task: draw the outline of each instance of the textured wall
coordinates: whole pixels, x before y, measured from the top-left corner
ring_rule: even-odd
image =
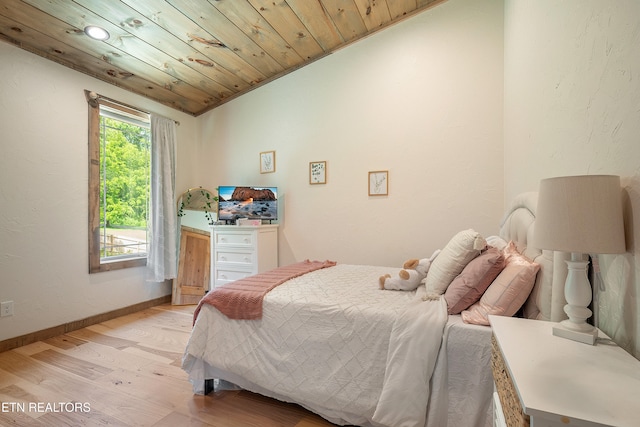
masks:
[[[601,265],[606,291],[600,294],[599,325],[620,344],[640,358],[640,320],[638,315],[640,304],[640,250],[636,243],[640,237],[640,73],[640,1],[569,0],[560,2],[553,0],[541,0],[534,2],[507,0],[505,7],[505,193],[507,200],[522,191],[535,190],[540,179],[553,176],[588,174],[613,174],[622,176],[626,209],[627,254],[620,256],[601,256]]]

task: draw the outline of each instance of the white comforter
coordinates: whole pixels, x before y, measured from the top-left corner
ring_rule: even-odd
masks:
[[[429,382],[441,343],[444,326],[447,320],[446,303],[442,298],[436,301],[423,301],[424,285],[417,292],[385,291],[378,289],[378,277],[386,273],[397,274],[398,269],[340,264],[334,267],[319,270],[291,280],[277,287],[265,297],[262,320],[230,320],[212,307],[204,306],[200,313],[186,349],[182,365],[197,389],[208,375],[207,369],[247,389],[301,404],[335,423],[342,424],[400,426],[424,426],[429,394]]]

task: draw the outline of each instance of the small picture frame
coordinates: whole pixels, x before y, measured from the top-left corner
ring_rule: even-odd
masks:
[[[318,161],[314,162],[309,162],[309,184],[326,184],[326,161]]]
[[[370,171],[368,174],[368,192],[369,196],[384,196],[388,195],[389,171]]]
[[[260,173],[262,174],[267,173],[271,173],[275,172],[276,168],[276,164],[275,151],[260,152]]]

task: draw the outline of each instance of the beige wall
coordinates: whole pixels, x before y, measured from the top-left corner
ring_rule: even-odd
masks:
[[[188,164],[190,142],[199,139],[195,118],[177,112],[26,52],[0,41],[0,234],[0,301],[14,301],[14,316],[0,318],[0,340],[6,339],[153,299],[170,293],[170,286],[145,281],[144,268],[139,268],[88,275],[88,194],[87,107],[84,90],[93,90],[106,96],[179,120],[178,185],[197,180]]]
[[[277,185],[281,199],[280,264],[307,259],[331,259],[346,263],[400,266],[407,258],[426,257],[446,243],[460,229],[474,228],[482,233],[496,233],[503,208],[502,111],[503,96],[502,29],[503,6],[501,1],[466,2],[450,1],[275,81],[202,116],[202,138],[210,153],[204,157],[213,165],[203,178],[210,185]],[[389,170],[389,197],[368,197],[368,171]],[[311,186],[308,181],[309,161],[328,161],[328,184]],[[260,151],[276,150],[277,172],[261,175],[257,166]]]
[[[520,192],[537,189],[539,179],[555,176],[585,174],[613,174],[621,176],[626,198],[626,220],[628,253],[622,256],[602,256],[601,265],[606,291],[600,294],[600,326],[620,344],[640,358],[640,320],[638,314],[640,303],[640,251],[636,243],[640,238],[640,79],[640,2],[611,0],[570,1],[542,0],[531,2],[507,0],[505,10],[505,192],[507,201]]]

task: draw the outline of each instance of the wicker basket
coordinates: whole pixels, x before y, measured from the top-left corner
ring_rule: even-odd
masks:
[[[530,427],[530,417],[523,412],[515,387],[510,377],[496,340],[492,335],[492,370],[497,392],[501,403],[506,423],[508,427]]]

